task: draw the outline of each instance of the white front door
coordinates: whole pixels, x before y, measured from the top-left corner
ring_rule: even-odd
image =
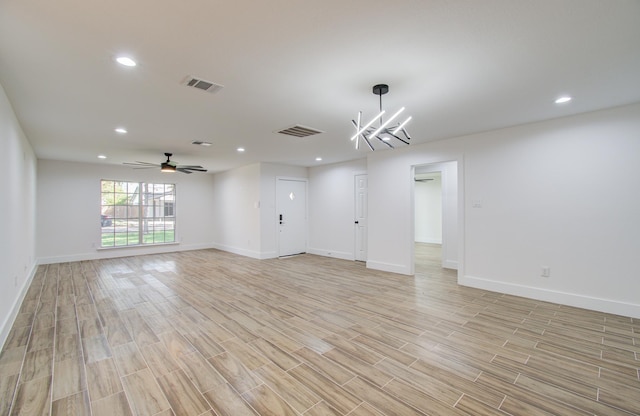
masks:
[[[302,180],[282,179],[278,179],[276,189],[277,200],[276,202],[279,246],[279,256],[285,256],[302,253],[306,252],[307,228],[306,201],[306,181]]]
[[[355,259],[357,261],[367,261],[367,174],[359,174],[355,176]]]

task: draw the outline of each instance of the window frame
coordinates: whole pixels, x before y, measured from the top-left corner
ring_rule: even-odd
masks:
[[[175,183],[163,183],[106,179],[100,179],[100,249],[107,249],[156,245],[177,244],[176,231],[176,202],[177,188]],[[167,215],[167,206],[171,206],[171,215]],[[105,222],[105,215],[108,216]]]

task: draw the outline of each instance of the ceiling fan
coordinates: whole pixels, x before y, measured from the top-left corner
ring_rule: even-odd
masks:
[[[178,165],[177,162],[169,160],[173,153],[163,153],[167,158],[167,160],[159,164],[155,163],[143,162],[138,161],[134,162],[123,162],[124,165],[133,166],[134,169],[144,169],[155,168],[160,167],[162,172],[174,172],[178,171],[183,173],[190,174],[194,172],[206,172],[208,171],[201,166],[197,165]]]

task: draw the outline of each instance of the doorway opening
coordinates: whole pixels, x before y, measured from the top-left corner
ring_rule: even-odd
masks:
[[[425,274],[434,270],[442,269],[442,171],[422,172],[417,171],[414,176],[414,199],[415,203],[414,236],[415,272]]]
[[[415,274],[428,275],[441,274],[448,269],[458,270],[458,162],[452,161],[414,166],[413,185],[414,201],[414,225],[413,242],[414,246],[413,267]]]

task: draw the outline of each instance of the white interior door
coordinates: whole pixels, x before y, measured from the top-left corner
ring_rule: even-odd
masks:
[[[367,174],[359,174],[355,176],[355,259],[357,261],[367,261]]]
[[[285,256],[302,253],[306,252],[307,229],[306,200],[306,181],[286,179],[278,179],[276,188],[277,200],[277,213],[279,248],[279,256]]]

